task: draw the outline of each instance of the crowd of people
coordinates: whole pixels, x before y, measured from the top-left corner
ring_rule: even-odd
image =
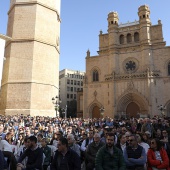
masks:
[[[33,117],[29,116],[18,115],[14,116],[0,116],[0,170],[6,169],[15,170],[45,170],[49,169],[54,170],[170,170],[169,162],[170,154],[170,118],[155,116],[152,118],[127,118],[113,119],[108,117],[96,119],[70,118],[65,119],[56,117],[55,118],[39,116]]]

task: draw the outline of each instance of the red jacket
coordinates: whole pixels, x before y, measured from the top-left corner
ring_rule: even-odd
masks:
[[[159,169],[163,169],[170,170],[169,165],[169,160],[166,150],[163,148],[160,149],[160,154],[162,159],[162,163],[158,160],[156,160],[155,154],[153,150],[151,149],[149,149],[147,155],[147,159],[148,165],[147,170],[152,170],[152,167],[155,167]]]

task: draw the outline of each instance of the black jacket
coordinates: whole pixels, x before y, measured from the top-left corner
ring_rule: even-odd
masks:
[[[40,149],[39,147],[34,150],[28,149],[27,148],[21,156],[18,161],[18,163],[21,163],[26,157],[28,158],[26,166],[26,170],[36,170],[34,169],[42,170],[43,158],[43,153],[42,149]]]
[[[68,166],[67,170],[81,170],[81,162],[80,158],[76,152],[71,149],[68,149],[68,150],[65,156],[67,164],[67,168]],[[61,170],[60,168],[60,164],[61,160],[63,157],[63,155],[57,150],[54,157],[53,161],[52,161],[50,169],[53,170]]]

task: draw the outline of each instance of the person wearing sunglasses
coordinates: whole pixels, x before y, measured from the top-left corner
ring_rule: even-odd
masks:
[[[169,163],[169,159],[166,151],[163,147],[163,145],[160,140],[156,139],[152,139],[151,141],[150,148],[148,151],[147,157],[148,163],[148,165],[147,170],[170,170]]]
[[[125,148],[123,153],[126,164],[126,170],[143,170],[145,169],[146,159],[146,153],[144,148],[138,144],[137,136],[134,134],[133,134],[129,136],[129,146],[128,146]]]

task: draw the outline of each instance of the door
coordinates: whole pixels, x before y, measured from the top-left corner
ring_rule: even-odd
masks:
[[[98,106],[94,106],[93,110],[92,111],[92,118],[100,118],[100,111]]]
[[[138,116],[137,113],[140,113],[140,109],[138,105],[134,102],[130,102],[132,103],[129,103],[126,109],[126,113],[128,117],[137,117]]]

